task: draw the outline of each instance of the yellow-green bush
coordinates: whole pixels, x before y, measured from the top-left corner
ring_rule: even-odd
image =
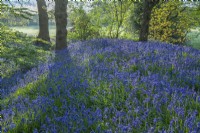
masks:
[[[149,33],[149,38],[165,42],[176,44],[183,44],[186,40],[186,36],[190,29],[196,25],[197,25],[198,21],[199,20],[196,20],[194,16],[190,14],[191,12],[190,8],[184,5],[184,3],[176,1],[169,1],[167,2],[163,2],[157,5],[153,10],[151,18]]]

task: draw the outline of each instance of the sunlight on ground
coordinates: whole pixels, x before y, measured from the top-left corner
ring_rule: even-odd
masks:
[[[190,33],[188,33],[188,38],[191,38],[191,40],[187,42],[187,44],[192,46],[192,47],[200,49],[200,35],[197,34],[199,34],[199,30],[198,28],[196,29],[192,29]],[[25,33],[31,36],[37,36],[39,31],[39,27],[37,26],[25,26],[23,27],[10,27],[11,29]],[[53,40],[54,39],[56,35],[56,27],[51,25],[50,27],[49,25],[49,30],[50,36]]]
[[[188,38],[192,38],[191,39],[188,43],[190,45],[194,47],[195,48],[196,48],[200,49],[200,29],[192,29],[190,33],[188,33]]]
[[[25,33],[31,36],[37,36],[39,32],[39,26],[26,26],[20,27],[16,26],[18,27],[10,27],[11,29]],[[49,29],[50,37],[54,37],[56,34],[56,27],[54,26],[50,26]]]

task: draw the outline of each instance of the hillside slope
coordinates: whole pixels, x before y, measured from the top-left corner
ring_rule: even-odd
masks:
[[[127,40],[98,39],[82,42],[77,42],[69,45],[68,50],[58,51],[53,63],[42,66],[27,73],[21,81],[17,85],[12,88],[4,88],[1,93],[7,92],[1,101],[2,126],[3,132],[18,132],[22,131],[27,132],[58,132],[62,133],[69,132],[131,132],[176,132],[180,131],[185,132],[200,131],[200,51],[195,49],[156,42],[135,42]],[[27,77],[35,77],[34,81]],[[7,91],[4,89],[12,89],[13,91]]]

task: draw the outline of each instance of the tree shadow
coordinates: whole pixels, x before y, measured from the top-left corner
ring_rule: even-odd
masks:
[[[40,121],[44,122],[37,129],[41,131],[58,132],[89,132],[97,128],[98,123],[101,119],[101,110],[97,109],[88,106],[89,94],[90,96],[88,83],[84,67],[77,65],[76,59],[71,54],[67,48],[63,50],[55,51],[54,64],[50,68],[45,82],[46,86],[46,92],[43,97],[49,100],[46,101],[41,99],[39,104],[44,105],[45,111],[37,115],[43,117],[40,117]],[[44,110],[41,107],[40,110]],[[49,101],[48,103],[47,105],[47,101]]]
[[[99,95],[95,89],[96,85],[99,87],[99,72],[101,76],[106,74],[104,81],[109,80],[109,75],[106,73],[114,73],[115,71],[113,67],[107,68],[105,67],[101,56],[96,57],[92,60],[87,62],[83,65],[81,65],[81,61],[84,57],[86,52],[91,52],[95,48],[100,49],[110,45],[106,40],[100,40],[80,42],[79,47],[75,48],[61,50],[59,51],[55,51],[55,57],[51,65],[48,65],[48,72],[46,77],[44,83],[38,83],[36,91],[31,92],[35,96],[32,98],[20,97],[17,99],[15,104],[18,106],[20,103],[20,107],[11,107],[14,109],[23,108],[22,111],[29,117],[25,118],[21,117],[20,124],[18,124],[15,130],[20,132],[26,128],[27,132],[37,131],[40,132],[92,132],[90,131],[98,132],[102,132],[104,129],[103,116],[104,108],[106,108],[107,104],[101,103],[103,101],[99,100],[97,106],[95,101],[92,100],[93,97]],[[88,73],[95,77],[90,77],[95,82],[94,86],[90,86],[90,79],[88,79]],[[93,70],[91,71],[85,70],[88,68]],[[106,84],[103,88],[104,87],[108,87]],[[101,88],[100,85],[99,92]],[[91,55],[88,55],[89,58]],[[104,91],[104,88],[101,90]]]

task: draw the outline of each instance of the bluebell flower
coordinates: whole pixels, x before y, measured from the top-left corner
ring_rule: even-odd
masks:
[[[12,129],[16,127],[16,124],[15,123],[11,123],[10,125],[10,129]]]
[[[200,122],[197,123],[197,128],[199,128],[200,130]]]
[[[140,111],[140,107],[136,107],[134,110],[135,113],[138,113]]]
[[[148,97],[144,99],[146,100],[143,101],[143,103],[148,103],[150,100],[150,98]]]
[[[132,123],[133,126],[139,128],[141,123],[141,122],[137,116],[136,119],[133,120]]]
[[[37,129],[35,129],[34,128],[33,133],[39,133]]]

